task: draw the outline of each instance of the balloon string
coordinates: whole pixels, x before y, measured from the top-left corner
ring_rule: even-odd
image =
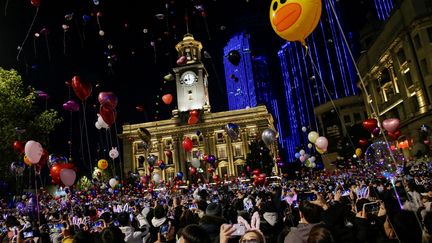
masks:
[[[331,8],[332,12],[335,17],[336,22],[339,29],[345,45],[356,70],[360,83],[366,97],[369,97],[369,94],[367,90],[366,85],[361,75],[353,54],[344,32],[338,16],[334,7],[332,0],[329,0],[329,4]],[[397,162],[390,148],[390,146],[387,138],[384,132],[382,133],[385,143],[387,144],[387,148],[389,151],[390,156],[395,166],[397,165]],[[381,124],[380,121],[379,113],[378,113],[373,104],[376,102],[369,103],[369,104],[372,110],[375,115],[375,117],[378,122],[378,124]],[[421,228],[422,228],[422,224],[417,214],[415,214],[415,216],[420,227]],[[407,187],[406,186],[403,180],[402,179],[403,188],[407,194],[405,187]]]
[[[89,161],[91,168],[93,168],[91,154],[89,140],[87,125],[86,118],[86,101],[84,101],[82,102],[83,106],[84,123],[85,135],[86,135],[87,147],[89,159]]]
[[[65,57],[66,55],[66,31],[64,31],[63,38],[63,53]]]
[[[107,151],[111,150],[110,149],[111,146],[112,148],[111,132],[110,128],[108,128],[106,133],[106,137],[108,146]],[[112,163],[112,167],[111,167],[113,171],[115,177],[116,175],[117,177],[116,170],[114,162],[114,159],[111,158]]]
[[[49,35],[45,34],[45,41],[47,49],[47,53],[49,62],[51,62],[51,54],[49,45],[48,36]]]
[[[85,161],[84,147],[83,136],[83,127],[84,125],[82,120],[81,122],[81,116],[80,118],[80,122],[79,120],[80,126],[79,125],[80,131],[80,142],[81,152],[81,156],[83,161],[86,166],[89,165],[90,167],[90,176],[92,173],[92,169],[93,169],[90,164],[91,163],[86,164]]]
[[[28,38],[34,24],[37,17],[39,10],[39,6],[38,8],[37,6],[36,11],[30,26],[24,39],[20,47],[19,48],[18,54],[17,55],[16,60],[19,61],[19,58],[21,53],[24,48],[25,43]]]
[[[345,131],[347,135],[349,141],[354,150],[354,152],[356,148],[347,129],[346,128],[344,121],[343,121],[341,116],[336,105],[335,104],[333,99],[322,77],[321,76],[320,72],[312,57],[312,55],[309,55],[307,54],[315,71],[316,72],[327,95],[328,96],[333,108],[335,111],[338,117],[342,127]]]
[[[38,218],[38,224],[40,227],[40,209],[39,205],[38,192],[37,186],[36,171],[36,166],[34,166],[34,171],[35,175],[34,179],[35,187],[36,203],[36,206]]]
[[[5,18],[7,15],[7,7],[8,9],[9,0],[6,0],[4,14]]]
[[[34,55],[36,59],[38,55],[36,41],[36,36],[33,40]]]
[[[120,154],[118,158],[119,158],[120,171],[121,175],[120,175],[121,177],[122,182],[123,180],[123,167],[122,154]],[[118,132],[116,122],[114,122],[114,126],[116,133],[115,135],[117,144],[117,148],[118,150],[120,149],[120,145],[118,136],[117,135],[117,130]]]

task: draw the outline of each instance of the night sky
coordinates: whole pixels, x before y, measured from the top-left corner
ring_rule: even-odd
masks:
[[[66,153],[70,120],[69,112],[63,111],[62,104],[71,99],[79,101],[66,84],[74,75],[78,75],[93,84],[93,92],[87,103],[87,118],[90,136],[98,131],[94,127],[97,110],[97,94],[101,91],[113,91],[119,98],[117,122],[118,129],[125,123],[135,123],[170,118],[175,101],[168,107],[159,99],[163,94],[175,92],[175,82],[164,82],[163,77],[174,67],[177,56],[174,46],[186,32],[186,19],[188,19],[189,31],[201,42],[211,57],[203,60],[209,74],[210,103],[214,112],[227,110],[223,64],[223,47],[232,34],[243,31],[251,34],[252,48],[253,55],[268,55],[275,90],[281,90],[280,73],[277,55],[277,51],[284,42],[272,31],[268,15],[270,0],[170,0],[100,0],[97,6],[93,0],[41,0],[37,18],[18,60],[17,56],[18,50],[29,28],[37,8],[27,1],[2,0],[0,4],[0,66],[7,69],[14,68],[21,74],[26,84],[32,85],[35,89],[47,92],[50,96],[47,102],[48,108],[56,109],[65,120],[53,135],[51,149]],[[338,2],[345,20],[345,27],[356,34],[365,20],[366,6],[370,6],[372,1],[362,1],[342,0]],[[78,113],[72,121],[74,134],[79,133]],[[106,34],[102,37],[98,34],[99,28],[96,16],[99,11],[101,28]],[[142,104],[145,112],[138,112],[135,107]],[[69,27],[67,31],[63,31],[62,24]],[[35,33],[39,33],[40,37],[35,37]]]

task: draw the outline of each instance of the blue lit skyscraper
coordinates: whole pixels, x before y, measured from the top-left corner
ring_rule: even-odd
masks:
[[[228,42],[224,49],[224,61],[225,77],[227,90],[229,110],[244,109],[250,107],[254,107],[260,104],[264,104],[273,116],[276,124],[274,124],[279,134],[279,144],[283,145],[282,141],[284,137],[281,125],[278,103],[273,91],[267,60],[265,56],[251,56],[250,40],[250,36],[244,33],[240,33],[233,36]],[[240,62],[236,65],[230,62],[228,58],[230,51],[238,51],[240,54]]]
[[[378,17],[379,20],[384,21],[390,16],[390,14],[394,7],[393,2],[393,0],[374,0],[374,2]]]
[[[284,85],[285,104],[287,109],[288,131],[285,142],[285,146],[288,151],[288,161],[293,161],[296,148],[307,144],[307,133],[300,131],[303,126],[309,127],[313,130],[319,130],[320,127],[314,113],[314,108],[330,101],[329,95],[334,100],[357,95],[356,76],[353,62],[350,58],[347,48],[344,44],[342,34],[338,28],[335,19],[328,1],[323,1],[323,9],[321,19],[317,27],[313,33],[306,41],[310,51],[306,55],[305,48],[299,43],[289,42],[282,46],[278,53],[282,72],[282,78]],[[332,0],[334,5],[337,4]]]

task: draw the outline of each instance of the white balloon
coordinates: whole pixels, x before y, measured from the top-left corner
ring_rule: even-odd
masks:
[[[316,163],[312,162],[311,165],[312,168],[315,168],[316,167]]]
[[[43,149],[41,144],[38,142],[31,140],[25,144],[25,154],[29,160],[32,164],[36,164],[40,162],[39,161],[43,153]]]
[[[153,175],[153,178],[154,182],[158,184],[159,182],[160,184],[161,178],[160,174],[156,173]]]
[[[317,132],[313,131],[311,131],[308,135],[308,139],[311,143],[315,143],[315,142],[319,136],[319,134]]]
[[[114,159],[118,158],[119,154],[119,151],[118,153],[117,147],[113,147],[110,151],[109,153],[109,157],[113,159]]]
[[[117,185],[118,182],[117,181],[115,178],[111,178],[109,181],[109,185],[113,188]]]
[[[307,145],[310,150],[313,146],[313,145],[314,144],[310,143]]]
[[[107,129],[109,128],[109,126],[103,119],[100,115],[99,113],[98,116],[98,122],[101,127]]]
[[[97,120],[95,123],[95,126],[99,131],[102,127]]]
[[[304,155],[305,153],[305,149],[304,151],[303,149],[299,151],[300,155]]]
[[[302,128],[303,133],[304,132],[308,131],[307,130],[307,129],[304,125]]]
[[[197,158],[193,158],[191,162],[191,165],[196,168],[199,168],[200,166],[200,160]]]
[[[313,156],[309,158],[310,162],[315,162],[316,158],[317,157]]]

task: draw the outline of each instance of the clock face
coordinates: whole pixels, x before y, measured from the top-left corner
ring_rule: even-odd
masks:
[[[181,77],[181,83],[185,84],[186,85],[192,85],[196,82],[198,81],[198,77],[197,76],[194,72],[190,71],[186,71],[188,72],[183,73]]]

